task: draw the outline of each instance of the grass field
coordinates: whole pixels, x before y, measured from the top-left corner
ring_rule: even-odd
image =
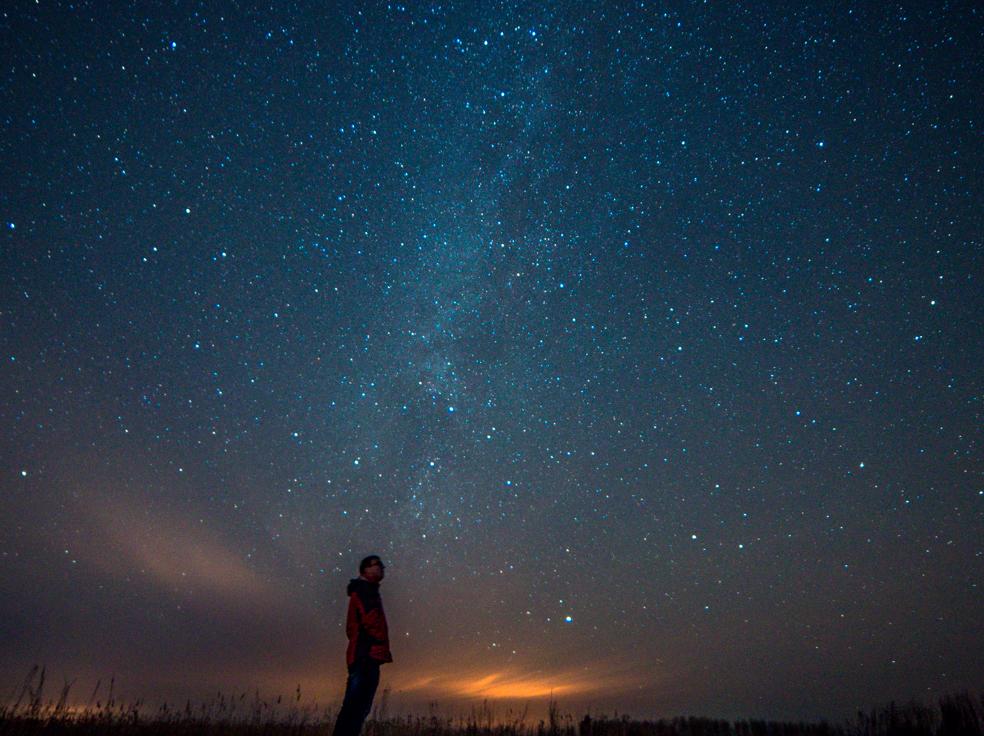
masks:
[[[697,717],[680,717],[645,721],[600,716],[579,718],[563,713],[552,703],[547,719],[531,722],[522,714],[499,716],[487,701],[463,717],[443,717],[439,715],[386,717],[384,695],[378,699],[380,706],[366,724],[362,736],[984,736],[984,697],[962,693],[943,696],[934,703],[889,704],[843,723],[792,723],[757,720],[728,721]],[[99,684],[86,705],[69,703],[71,684],[61,686],[54,697],[46,695],[45,669],[34,667],[11,702],[0,706],[0,736],[30,734],[149,736],[219,736],[331,734],[335,712],[329,708],[301,704],[300,689],[290,696],[265,701],[258,694],[227,696],[220,693],[211,702],[149,708],[142,702],[122,703],[114,700],[112,680],[103,699],[99,699]]]

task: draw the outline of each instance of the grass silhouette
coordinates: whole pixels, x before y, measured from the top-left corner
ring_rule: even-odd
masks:
[[[487,700],[462,717],[441,716],[433,703],[427,716],[386,716],[388,693],[385,689],[363,731],[364,736],[984,736],[984,697],[961,693],[944,695],[932,704],[895,704],[858,713],[854,720],[839,724],[748,720],[730,721],[698,717],[647,720],[587,715],[578,721],[560,711],[556,702],[551,701],[546,719],[530,723],[525,710],[498,718],[493,705]],[[258,692],[229,695],[220,692],[210,701],[193,705],[189,700],[181,706],[163,705],[151,710],[140,700],[129,703],[118,702],[114,696],[115,680],[110,679],[105,697],[100,699],[101,682],[97,683],[86,705],[69,705],[69,695],[74,681],[64,682],[54,696],[46,697],[46,669],[35,665],[0,710],[0,736],[63,734],[69,736],[104,734],[123,736],[226,736],[330,734],[336,713],[331,708],[301,703],[300,686],[289,698],[263,699]]]

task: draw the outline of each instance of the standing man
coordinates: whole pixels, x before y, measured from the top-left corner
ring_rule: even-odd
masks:
[[[379,592],[379,585],[384,577],[384,566],[379,556],[371,555],[362,560],[359,566],[360,577],[350,580],[347,590],[349,597],[346,630],[349,641],[347,651],[348,678],[343,703],[335,724],[333,736],[358,736],[364,722],[370,711],[379,680],[379,665],[392,661],[389,645],[387,624]]]

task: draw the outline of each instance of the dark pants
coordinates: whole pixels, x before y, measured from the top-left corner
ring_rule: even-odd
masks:
[[[343,703],[335,724],[333,736],[359,736],[363,723],[370,712],[379,681],[380,663],[373,660],[357,660],[350,668]]]

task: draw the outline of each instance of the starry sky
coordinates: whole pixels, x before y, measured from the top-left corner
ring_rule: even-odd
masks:
[[[364,554],[380,553],[389,567],[383,587],[395,662],[382,670],[393,708],[435,702],[450,710],[489,697],[501,707],[541,707],[552,692],[564,711],[833,718],[888,701],[984,687],[984,464],[982,460],[982,15],[973,2],[709,2],[139,3],[37,1],[7,3],[0,14],[0,685],[16,686],[35,662],[86,687],[115,673],[120,692],[149,700],[255,688],[338,701],[344,679],[344,588]]]

